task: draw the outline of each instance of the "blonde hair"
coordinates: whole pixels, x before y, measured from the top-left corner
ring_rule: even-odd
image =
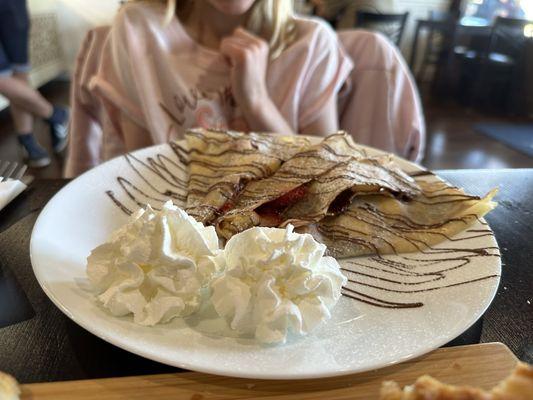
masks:
[[[252,8],[250,16],[247,21],[246,28],[255,34],[265,39],[269,44],[271,58],[276,58],[293,40],[295,33],[294,13],[292,0],[256,0]],[[186,18],[190,12],[195,0],[152,0],[150,1],[166,2],[167,6],[165,18],[165,24],[168,24],[176,15],[182,18]]]

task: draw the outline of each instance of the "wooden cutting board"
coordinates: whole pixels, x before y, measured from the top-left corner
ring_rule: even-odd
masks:
[[[489,389],[507,376],[517,364],[517,357],[502,343],[481,344],[439,349],[422,357],[397,365],[374,371],[353,375],[323,379],[292,381],[277,381],[242,379],[224,377],[191,372],[170,374],[49,383],[22,385],[22,399],[43,400],[92,400],[173,399],[208,400],[247,399],[252,398],[293,400],[291,399],[366,400],[378,399],[381,383],[385,380],[394,380],[402,385],[411,384],[421,375],[428,374],[444,382],[459,385],[470,385]]]

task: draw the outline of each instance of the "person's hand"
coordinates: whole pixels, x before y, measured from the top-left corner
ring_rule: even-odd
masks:
[[[266,85],[266,75],[268,63],[269,47],[266,41],[241,28],[237,28],[232,36],[224,38],[221,42],[220,50],[223,55],[226,56],[231,66],[231,85],[234,98],[245,114],[253,114],[264,104],[270,101]]]
[[[237,104],[241,108],[247,130],[262,132],[279,132],[287,135],[294,134],[292,129],[269,96],[266,83],[266,76],[268,64],[269,50],[268,44],[262,39],[239,27],[231,36],[223,39],[220,48],[221,53],[226,57],[231,67],[231,83],[233,96]]]

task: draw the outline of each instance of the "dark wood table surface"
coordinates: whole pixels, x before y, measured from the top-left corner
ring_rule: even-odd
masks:
[[[79,327],[56,308],[41,290],[32,271],[29,254],[29,245],[32,228],[39,213],[51,197],[66,184],[66,180],[36,180],[31,187],[0,212],[0,369],[12,374],[22,383],[120,376],[176,371],[176,369],[136,356],[107,343]],[[438,171],[439,175],[475,194],[483,194],[497,185],[501,189],[497,199],[501,205],[486,218],[495,232],[502,253],[503,269],[501,283],[494,301],[483,317],[470,329],[449,345],[457,344],[500,341],[504,343],[522,360],[533,363],[533,169],[518,169],[514,170],[466,170]]]

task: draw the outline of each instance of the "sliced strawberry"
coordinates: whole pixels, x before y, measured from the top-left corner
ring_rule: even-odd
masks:
[[[273,227],[278,226],[283,222],[283,218],[281,216],[285,209],[303,198],[307,192],[307,187],[302,185],[288,192],[276,199],[262,205],[255,210],[261,217],[261,226],[268,226]]]
[[[267,202],[268,206],[274,209],[278,209],[285,208],[295,203],[303,198],[307,192],[307,186],[302,185],[288,192],[276,199],[268,203]]]
[[[219,210],[219,211],[221,214],[225,214],[234,207],[234,205],[233,201],[229,200],[227,200],[224,204]]]

